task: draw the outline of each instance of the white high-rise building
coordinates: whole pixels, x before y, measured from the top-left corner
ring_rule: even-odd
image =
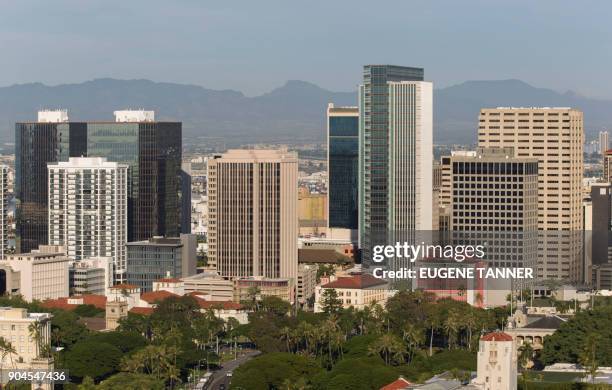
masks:
[[[389,167],[388,190],[388,230],[397,232],[418,231],[431,231],[433,222],[433,89],[432,82],[416,81],[388,82],[389,94]]]
[[[209,265],[215,266],[221,276],[235,278],[246,277],[289,278],[296,282],[298,270],[297,251],[298,226],[297,189],[298,160],[295,153],[279,150],[231,150],[208,161],[208,198],[209,224],[208,229]]]
[[[65,246],[67,255],[77,261],[83,259],[93,257],[111,257],[113,262],[115,282],[120,283],[125,280],[126,260],[127,222],[127,183],[128,165],[110,162],[103,158],[82,158],[71,158],[66,162],[49,163],[49,244]]]
[[[604,156],[609,148],[609,135],[608,131],[603,131],[599,132],[599,141],[600,153],[603,157]]]
[[[4,259],[8,249],[8,237],[9,233],[8,212],[9,191],[8,188],[8,176],[9,172],[8,167],[4,165],[0,165],[0,259]]]

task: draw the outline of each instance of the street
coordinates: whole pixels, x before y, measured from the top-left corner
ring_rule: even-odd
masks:
[[[214,372],[212,377],[205,389],[210,390],[220,390],[223,384],[225,390],[229,389],[229,385],[231,381],[231,377],[227,377],[227,373],[231,372],[244,363],[254,357],[260,354],[260,351],[250,351],[241,356],[235,360],[229,361],[224,363],[222,367],[218,370]]]

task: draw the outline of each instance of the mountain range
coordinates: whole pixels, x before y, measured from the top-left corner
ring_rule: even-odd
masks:
[[[292,80],[282,86],[260,96],[249,97],[238,91],[208,89],[200,86],[139,80],[121,80],[105,78],[80,83],[49,86],[39,83],[20,84],[0,88],[0,141],[14,142],[14,122],[35,120],[37,110],[45,108],[68,108],[70,120],[113,120],[113,110],[128,108],[144,108],[156,111],[156,119],[182,121],[185,139],[216,137],[224,139],[228,146],[258,142],[323,142],[325,135],[325,112],[329,101],[339,105],[357,105],[356,92],[332,92],[309,82]],[[468,81],[458,85],[434,90],[434,142],[444,144],[470,144],[475,142],[478,112],[481,107],[512,106],[568,106],[580,109],[585,113],[585,127],[588,138],[612,124],[612,100],[601,100],[584,97],[572,92],[560,93],[549,89],[537,88],[518,80],[495,80],[491,81]]]

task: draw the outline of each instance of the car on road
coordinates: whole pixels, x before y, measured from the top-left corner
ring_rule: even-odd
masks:
[[[230,371],[225,375],[228,377],[232,377],[233,373],[234,372]]]

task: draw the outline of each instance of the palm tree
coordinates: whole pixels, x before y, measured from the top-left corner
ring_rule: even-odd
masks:
[[[14,366],[12,355],[17,353],[16,349],[14,347],[9,340],[5,338],[0,336],[0,371],[2,371],[3,365],[5,359],[8,355],[11,361],[11,366]]]
[[[386,365],[390,365],[392,361],[400,363],[404,360],[403,358],[406,353],[405,347],[402,341],[396,336],[392,334],[384,334],[369,346],[369,353],[372,355],[376,355],[383,356]]]
[[[281,339],[285,340],[286,344],[286,348],[287,352],[291,352],[291,343],[293,338],[293,334],[292,329],[286,326],[280,330],[280,335]]]
[[[451,309],[448,314],[445,321],[444,321],[443,325],[448,337],[448,349],[450,350],[455,342],[457,337],[458,332],[460,328],[460,322],[459,313],[455,310]]]
[[[531,345],[531,343],[527,342],[525,342],[519,349],[519,357],[518,355],[519,368],[524,369],[526,369],[531,361],[533,357],[534,351]]]
[[[410,357],[411,362],[415,353],[425,341],[424,331],[422,328],[411,323],[407,323],[402,330],[403,334],[403,340],[407,340],[408,344],[409,351]]]

